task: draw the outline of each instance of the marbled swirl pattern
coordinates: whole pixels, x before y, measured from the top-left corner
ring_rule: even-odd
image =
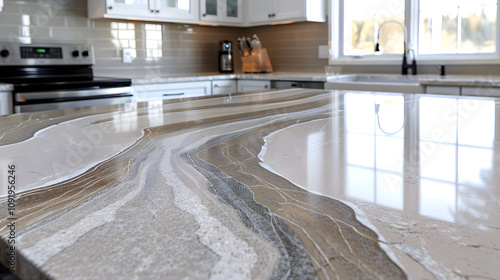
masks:
[[[293,127],[342,119],[342,110],[335,109],[342,92],[296,89],[198,98],[18,115],[3,118],[0,126],[2,165],[16,164],[19,177],[17,191],[16,221],[18,262],[16,274],[23,279],[332,279],[418,279],[418,274],[410,275],[391,250],[405,250],[402,246],[386,241],[362,214],[360,209],[336,199],[305,190],[283,176],[264,167],[261,158],[266,137]],[[2,239],[8,239],[7,214],[1,211]],[[7,209],[7,198],[3,187],[0,208]],[[2,243],[2,254],[6,252],[6,244]]]

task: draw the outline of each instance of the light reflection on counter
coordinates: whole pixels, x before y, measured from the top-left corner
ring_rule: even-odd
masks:
[[[347,93],[338,95],[332,105],[332,116],[340,116],[301,124],[282,130],[267,138],[267,150],[263,160],[269,167],[298,185],[313,191],[346,201],[360,201],[441,221],[452,222],[474,223],[480,226],[484,220],[491,219],[484,211],[488,201],[499,201],[498,185],[495,180],[495,133],[500,133],[499,124],[495,123],[496,115],[500,113],[496,108],[495,101],[490,99],[474,99],[445,96],[441,97],[431,97],[415,95]]]
[[[346,195],[349,197],[397,209],[403,210],[403,183],[402,179],[404,144],[404,97],[395,95],[351,94],[346,94],[344,100],[346,130]]]

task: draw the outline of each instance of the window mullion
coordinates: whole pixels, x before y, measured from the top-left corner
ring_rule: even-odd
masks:
[[[456,48],[458,53],[462,52],[461,51],[462,33],[462,8],[459,4],[457,14],[457,35]]]
[[[405,22],[408,32],[408,49],[412,48],[415,52],[415,55],[418,55],[418,44],[419,22],[419,0],[412,1],[410,0],[405,0]]]

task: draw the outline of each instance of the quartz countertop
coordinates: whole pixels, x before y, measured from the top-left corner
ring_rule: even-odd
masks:
[[[420,84],[425,86],[436,85],[458,86],[475,87],[500,87],[500,77],[491,75],[487,76],[468,76],[452,75],[447,76],[425,76],[419,79]]]
[[[289,89],[268,91],[11,115],[0,118],[1,190],[0,202],[2,254],[10,254],[20,279],[420,279],[496,279],[500,273],[500,141],[500,99],[389,93]],[[7,184],[16,188],[9,197]],[[3,265],[10,267],[5,258],[0,258]]]
[[[189,74],[180,74],[174,75],[154,73],[144,75],[142,74],[135,74],[131,75],[125,74],[121,74],[117,77],[126,77],[131,78],[134,85],[138,85],[162,83],[205,81],[232,79],[276,80],[301,81],[316,81],[320,82],[337,81],[347,79],[354,77],[376,77],[380,79],[385,78],[389,80],[388,83],[395,78],[402,79],[414,80],[421,85],[426,86],[436,85],[441,86],[500,87],[500,76],[450,75],[443,76],[435,75],[409,75],[405,76],[390,74],[349,74],[327,75],[323,72],[312,73],[290,72],[281,72],[254,74],[229,74],[211,73]],[[110,73],[104,76],[114,76]]]
[[[334,82],[353,81],[357,83],[369,83],[374,80],[383,85],[384,80],[386,84],[393,83],[404,83],[402,82],[419,84],[423,86],[456,86],[479,87],[500,87],[500,76],[492,76],[494,75],[484,76],[458,75],[448,75],[444,76],[434,75],[405,75],[383,74],[340,74],[342,75],[328,76],[327,78],[327,82]]]
[[[162,83],[189,82],[202,81],[222,80],[227,79],[243,79],[266,80],[280,80],[303,81],[315,81],[326,82],[327,78],[324,72],[322,73],[308,73],[286,72],[265,73],[249,74],[237,74],[239,73],[232,74],[210,73],[188,74],[162,74],[153,72],[149,74],[120,74],[117,76],[112,73],[100,73],[100,76],[117,77],[124,77],[131,78],[134,85],[138,85]]]

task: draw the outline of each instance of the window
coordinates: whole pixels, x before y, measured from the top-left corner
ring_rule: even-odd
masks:
[[[373,54],[377,40],[379,27],[385,22],[389,23],[383,26],[383,31],[380,35],[382,36],[379,41],[383,48],[385,53],[403,53],[403,44],[404,32],[403,28],[404,20],[404,1],[384,0],[380,1],[354,0],[344,1],[344,33],[343,31],[344,51],[344,55],[364,55]],[[359,7],[365,7],[360,12]]]
[[[482,0],[468,1],[446,0],[434,1],[436,0],[420,0],[419,35],[419,50],[421,54],[462,53],[494,53],[496,50],[496,19],[497,15],[496,0]]]
[[[162,26],[159,24],[145,24],[145,28],[146,46],[146,58],[158,58],[162,57]]]
[[[438,59],[440,63],[459,63],[493,61],[497,63],[500,59],[497,34],[499,23],[497,19],[498,9],[497,0],[419,0],[415,1],[407,0],[380,0],[376,1],[364,0],[332,0],[331,19],[331,43],[332,49],[331,64],[341,64],[386,63],[399,64],[404,48],[405,37],[407,50],[412,49],[420,62],[434,62]],[[378,42],[380,51],[375,51]]]
[[[136,38],[136,27],[134,23],[116,22],[111,22],[111,33],[113,38],[112,43],[118,48],[131,48],[132,57],[137,57]]]

